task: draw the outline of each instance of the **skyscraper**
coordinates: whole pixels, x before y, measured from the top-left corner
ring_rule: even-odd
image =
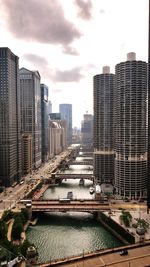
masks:
[[[85,145],[92,148],[93,146],[93,115],[87,113],[83,115],[85,116],[84,117],[82,122],[81,123],[81,131],[82,145],[86,144]]]
[[[114,82],[114,74],[110,74],[110,69],[107,65],[103,69],[103,73],[94,76],[94,105],[93,103],[94,109],[94,134],[93,138],[94,146],[94,169],[93,174],[94,172],[95,179],[99,184],[106,183],[113,184],[114,180],[114,147],[113,124],[113,104]]]
[[[19,181],[21,174],[21,144],[20,111],[20,97],[19,90],[20,92],[19,83],[19,78],[18,74],[19,68],[18,64],[19,60],[17,56],[13,54],[9,48],[0,48],[0,184],[7,186],[12,185],[14,181]]]
[[[40,79],[40,75],[38,71],[31,71],[24,68],[19,69],[20,80],[20,84],[21,104],[21,129],[23,134],[29,134],[32,138],[32,143],[33,149],[32,147],[33,158],[32,162],[33,166],[31,166],[35,169],[38,168],[41,164],[41,98]]]
[[[146,137],[146,108],[147,86],[147,63],[142,61],[136,61],[136,56],[134,52],[127,54],[127,61],[117,64],[115,68],[116,75],[115,98],[114,106],[115,108],[115,186],[119,194],[125,197],[126,196],[130,198],[137,198],[143,195],[146,185],[147,156]]]
[[[41,84],[41,125],[42,133],[41,137],[42,145],[42,161],[44,162],[48,160],[49,158],[49,150],[48,143],[49,139],[48,135],[49,127],[49,108],[50,106],[48,100],[48,88],[45,84]]]
[[[67,143],[70,144],[72,143],[72,105],[70,104],[60,104],[59,107],[59,111],[61,114],[61,118],[62,120],[66,120],[67,124]]]

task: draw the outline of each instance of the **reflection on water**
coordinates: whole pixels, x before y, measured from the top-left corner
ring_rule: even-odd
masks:
[[[95,196],[91,196],[89,192],[89,188],[92,183],[92,181],[86,180],[84,186],[79,186],[79,179],[75,180],[71,179],[72,180],[66,180],[68,181],[63,180],[61,186],[52,187],[47,190],[44,195],[44,199],[47,198],[56,199],[60,198],[64,198],[67,197],[67,193],[70,191],[74,192],[73,193],[73,198],[75,199],[80,198],[91,199]]]
[[[121,243],[109,233],[94,219],[92,214],[86,213],[48,213],[41,217],[40,217],[37,225],[29,228],[27,232],[27,236],[29,240],[37,245],[39,254],[39,262],[45,262],[51,259],[58,259],[70,256],[97,250],[105,248],[109,248],[121,245]]]
[[[99,250],[100,249],[113,247],[121,245],[121,243],[101,226],[100,223],[95,220],[92,214],[88,213],[77,213],[70,212],[66,213],[46,213],[41,215],[36,226],[31,226],[28,228],[27,235],[28,239],[32,242],[38,247],[39,257],[39,262],[44,262],[49,261],[53,259],[58,259],[87,252]],[[95,197],[90,195],[89,188],[93,182],[86,180],[84,186],[79,186],[79,180],[70,180],[64,181],[64,179],[60,186],[52,187],[47,190],[44,195],[44,199],[50,198],[53,199],[63,198],[67,197],[67,193],[72,190],[73,194],[73,198],[82,198],[89,199]],[[75,173],[83,171],[88,167],[86,166],[71,166],[70,171],[74,171]]]

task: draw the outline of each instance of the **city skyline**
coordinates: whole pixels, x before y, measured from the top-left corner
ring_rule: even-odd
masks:
[[[12,1],[8,0],[0,0],[1,6],[0,15],[1,46],[9,47],[19,58],[19,68],[24,67],[30,70],[38,70],[41,76],[41,82],[46,84],[49,88],[49,98],[52,102],[53,106],[53,112],[58,112],[60,103],[71,103],[73,107],[73,127],[76,126],[80,127],[82,118],[86,111],[93,114],[93,101],[92,76],[101,73],[103,65],[110,65],[110,73],[114,73],[115,65],[120,62],[125,61],[127,52],[136,52],[137,60],[147,61],[148,17],[148,0],[144,1],[140,0],[121,0],[106,0],[89,0],[85,1],[81,0],[67,1],[60,0],[50,1],[33,0],[21,2],[17,0]]]

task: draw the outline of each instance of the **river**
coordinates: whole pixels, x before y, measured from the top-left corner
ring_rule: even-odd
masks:
[[[37,246],[39,254],[39,262],[46,262],[51,260],[58,259],[93,251],[106,248],[110,248],[122,245],[123,244],[113,236],[98,222],[94,218],[92,214],[88,213],[78,213],[69,212],[65,213],[46,213],[40,217],[36,226],[30,226],[27,231],[27,238]],[[47,190],[44,195],[44,198],[50,198],[54,199],[67,197],[67,193],[72,190],[73,194],[73,198],[83,198],[87,199],[95,197],[89,194],[89,188],[92,182],[87,180],[85,182],[84,186],[79,186],[79,180],[68,180],[62,182],[61,186],[52,187]],[[70,172],[71,173],[90,173],[91,171],[87,169],[90,166],[76,165],[72,165],[69,169],[65,171],[66,173]]]

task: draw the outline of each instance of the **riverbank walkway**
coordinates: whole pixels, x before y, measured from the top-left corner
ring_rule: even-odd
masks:
[[[83,255],[76,257],[56,262],[51,261],[51,262],[43,264],[40,264],[37,266],[42,267],[54,266],[69,267],[102,267],[106,266],[117,267],[150,267],[150,241],[149,243],[143,244],[137,244],[111,249],[106,250],[101,252],[97,252],[85,255],[81,254]],[[125,249],[129,252],[127,253],[129,254],[121,256],[120,253],[124,248]]]

